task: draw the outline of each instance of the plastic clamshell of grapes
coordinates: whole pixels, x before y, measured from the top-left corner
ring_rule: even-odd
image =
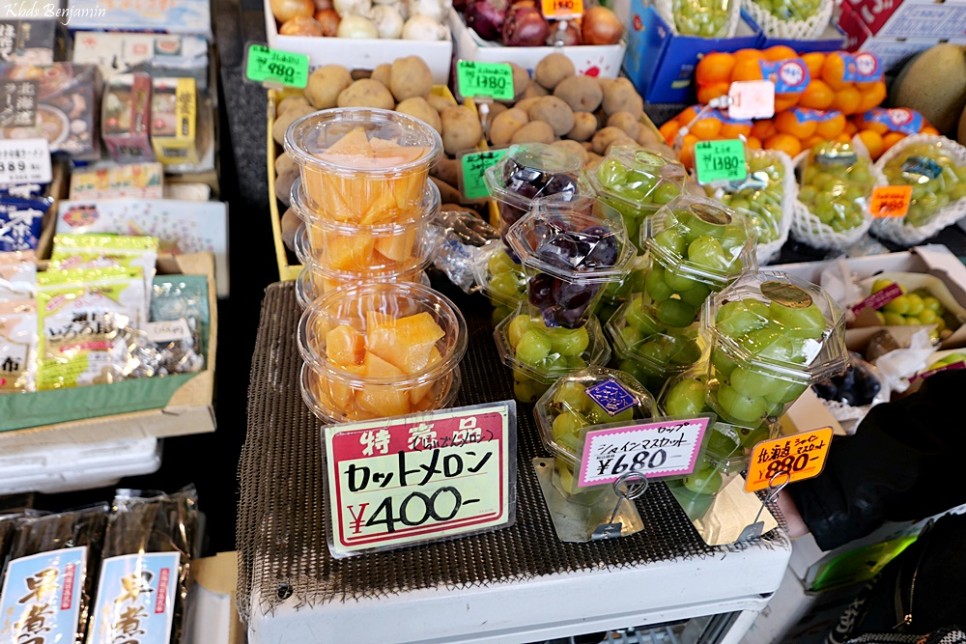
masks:
[[[520,259],[527,276],[527,300],[533,314],[542,316],[546,326],[574,329],[584,325],[593,314],[607,285],[620,283],[625,279],[636,256],[636,250],[628,241],[622,220],[611,208],[598,199],[584,196],[568,201],[550,197],[535,201],[531,212],[511,226],[506,235],[506,240],[511,249]]]
[[[680,162],[667,159],[657,153],[631,146],[612,146],[605,157],[585,172],[586,180],[600,198],[620,213],[627,229],[628,237],[638,248],[641,253],[645,250],[640,240],[640,232],[644,219],[681,194],[687,179],[687,170]]]
[[[442,141],[439,134],[423,121],[395,111],[370,108],[339,108],[314,112],[295,121],[285,133],[284,149],[298,165],[308,206],[317,216],[334,221],[366,225],[409,221],[419,218],[430,167],[442,153]]]
[[[805,158],[801,173],[798,201],[804,206],[817,223],[836,233],[841,233],[869,226],[872,222],[868,204],[877,181],[871,162],[865,155],[859,153],[851,143],[837,142],[824,142],[813,147]]]
[[[611,351],[596,316],[591,316],[585,325],[576,329],[569,329],[546,326],[541,316],[532,316],[527,313],[527,307],[521,305],[515,312],[499,323],[494,331],[494,339],[503,364],[513,369],[515,380],[529,379],[540,385],[551,385],[557,378],[592,365],[606,365],[610,359]],[[525,400],[521,398],[521,402],[533,402],[533,400]]]
[[[728,35],[731,13],[735,10],[736,0],[671,0],[672,10],[675,28],[679,34],[706,38],[723,37]]]
[[[483,293],[487,295],[493,304],[511,308],[515,308],[526,300],[527,295],[526,282],[526,275],[522,265],[518,262],[502,243],[491,243],[481,248],[474,261],[472,268],[476,281]]]
[[[497,202],[502,226],[501,233],[506,233],[506,229],[530,211],[533,200],[556,195],[565,200],[573,199],[580,195],[580,159],[553,146],[537,143],[512,145],[500,161],[486,170],[484,174],[484,181],[492,198]]]
[[[412,220],[374,224],[359,224],[329,220],[314,214],[305,202],[305,196],[300,179],[296,179],[292,187],[291,202],[305,229],[305,251],[320,264],[333,271],[361,273],[370,270],[388,270],[405,271],[426,263],[436,248],[438,236],[431,234],[430,228],[440,207],[440,193],[433,182],[426,183],[418,218]]]
[[[596,366],[592,366],[559,378],[535,404],[534,413],[542,441],[547,450],[573,468],[576,464],[583,438],[587,430],[606,427],[627,425],[649,420],[655,416],[655,402],[651,393],[633,377],[622,371]]]
[[[461,313],[445,296],[420,284],[370,282],[329,291],[308,305],[300,318],[297,335],[300,354],[316,376],[316,381],[325,385],[329,401],[335,403],[335,410],[348,412],[358,407],[378,417],[406,414],[425,409],[436,402],[424,398],[439,388],[434,384],[455,369],[465,353],[467,345],[466,323]]]
[[[908,213],[903,217],[877,218],[872,225],[876,234],[903,246],[918,244],[966,215],[966,147],[944,137],[923,135],[916,135],[901,142],[886,152],[876,165],[881,170],[890,186],[911,186],[912,190]]]
[[[637,293],[618,308],[605,325],[605,329],[611,340],[614,352],[620,361],[621,368],[625,368],[647,386],[657,392],[668,378],[687,370],[701,358],[703,353],[703,342],[699,335],[700,325],[696,320],[683,327],[671,326],[661,321],[657,309],[645,294]]]
[[[711,352],[709,371],[713,392],[710,402],[721,417],[737,425],[748,427],[755,426],[767,418],[777,418],[794,402],[809,385],[844,370],[849,361],[844,339],[844,316],[833,300],[819,287],[780,272],[760,272],[745,277],[709,300],[703,320],[705,335],[710,338]]]

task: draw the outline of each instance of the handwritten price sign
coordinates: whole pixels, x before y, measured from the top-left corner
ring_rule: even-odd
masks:
[[[464,97],[482,97],[500,101],[513,99],[514,93],[512,69],[508,63],[486,63],[474,61],[459,60],[457,66],[457,82],[460,94]]]
[[[878,218],[905,217],[908,212],[912,196],[912,186],[878,186],[873,189],[870,205],[870,210],[873,217]]]
[[[583,0],[541,0],[542,13],[548,19],[564,19],[580,17],[584,13]]]
[[[460,158],[460,165],[462,182],[461,186],[465,198],[469,201],[487,199],[490,195],[484,180],[484,174],[487,169],[500,161],[506,153],[508,149],[501,149],[463,154]]]
[[[248,46],[246,57],[245,75],[248,80],[259,83],[288,86],[301,89],[307,87],[309,74],[309,59],[307,55],[288,52],[273,49],[261,44],[253,43]]]
[[[747,169],[743,141],[736,139],[712,141],[700,141],[695,144],[695,165],[699,184],[707,184],[720,181],[743,181],[747,176]]]
[[[639,472],[650,478],[689,474],[693,471],[703,436],[711,419],[704,417],[687,420],[671,420],[591,431],[587,432],[579,468],[578,487],[588,487],[612,483],[627,472]]]
[[[327,461],[333,541],[330,545],[333,556],[340,557],[375,549],[388,549],[501,527],[511,523],[514,509],[510,502],[511,468],[515,462],[512,435],[515,430],[515,404],[506,402],[389,419],[325,427],[324,433]]]
[[[832,428],[826,427],[819,429],[758,443],[753,450],[748,471],[745,488],[749,492],[767,489],[774,480],[776,486],[786,481],[786,477],[776,475],[788,473],[788,482],[800,481],[817,476],[824,468],[832,436]]]

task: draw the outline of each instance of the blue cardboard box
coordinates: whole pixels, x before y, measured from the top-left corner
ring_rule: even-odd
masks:
[[[645,7],[642,0],[632,0],[630,12],[630,28],[627,33],[627,47],[623,67],[625,73],[648,103],[692,103],[694,98],[693,73],[701,54],[717,51],[729,52],[744,48],[758,47],[763,37],[757,25],[740,22],[737,36],[729,38],[707,38],[675,35],[668,24],[659,16],[653,7]]]

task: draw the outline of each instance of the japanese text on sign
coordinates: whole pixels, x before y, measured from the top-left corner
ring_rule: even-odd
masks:
[[[52,177],[51,164],[48,140],[41,138],[31,139],[12,139],[0,140],[0,185],[8,185],[30,183],[49,183]]]
[[[484,174],[487,169],[499,162],[506,153],[507,149],[498,149],[464,154],[460,159],[460,167],[462,175],[462,186],[464,197],[468,200],[485,199],[489,197],[489,191],[484,181]]]
[[[583,0],[542,0],[541,5],[543,15],[548,19],[558,19],[575,18],[581,16],[584,10],[583,4]]]
[[[775,85],[771,81],[764,80],[760,81],[738,81],[731,84],[729,90],[729,98],[728,113],[729,117],[739,119],[747,119],[770,118],[774,115],[775,91]]]
[[[15,81],[8,80],[0,83],[0,127],[32,127],[36,124],[38,82],[25,80]]]
[[[487,97],[500,101],[513,99],[514,93],[512,68],[507,63],[488,63],[473,61],[459,60],[457,66],[457,83],[460,94],[464,97]]]
[[[785,477],[778,474],[788,473],[788,483],[816,477],[824,468],[832,435],[832,428],[826,427],[819,429],[758,443],[752,451],[745,488],[749,492],[762,490],[785,482]]]
[[[852,312],[856,315],[867,308],[878,309],[903,294],[901,286],[897,283],[893,283],[871,295],[852,307]]]
[[[744,146],[743,141],[736,139],[712,141],[700,141],[695,144],[695,164],[699,183],[706,184],[718,181],[740,181],[746,179],[747,173]]]
[[[611,483],[627,472],[639,472],[650,478],[689,474],[693,471],[702,439],[710,421],[708,417],[686,420],[670,420],[591,431],[587,432],[579,468],[578,487],[587,487]]]
[[[260,44],[254,43],[249,45],[247,52],[247,60],[245,68],[245,75],[248,80],[260,83],[275,84],[298,88],[304,88],[308,85],[309,67],[309,59],[307,55],[276,50]]]
[[[376,548],[390,548],[508,525],[512,514],[510,501],[511,433],[511,403],[496,404],[441,411],[402,418],[325,427],[325,437],[330,491],[333,499],[331,517],[333,528],[332,552],[334,556],[345,556]]]
[[[870,210],[873,217],[878,218],[905,217],[908,212],[912,195],[912,185],[905,186],[878,186],[873,189],[870,204]]]

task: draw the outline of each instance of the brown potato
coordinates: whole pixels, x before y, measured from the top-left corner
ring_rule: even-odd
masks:
[[[629,146],[634,148],[638,147],[635,141],[631,139],[625,135],[624,137],[619,137],[609,142],[606,147],[604,151],[605,156],[613,148],[617,146]]]
[[[442,123],[440,115],[423,97],[411,97],[400,102],[396,107],[396,111],[420,119],[432,127],[442,135]]]
[[[413,97],[424,97],[430,93],[433,84],[432,73],[425,61],[418,56],[408,56],[394,60],[392,65],[389,89],[398,102]]]
[[[574,126],[566,135],[567,138],[581,142],[589,140],[597,130],[598,126],[597,118],[592,114],[588,112],[574,112]]]
[[[556,136],[562,136],[568,133],[574,126],[574,114],[570,107],[562,100],[554,96],[546,96],[538,99],[530,106],[527,112],[531,121],[540,120],[550,124]]]
[[[580,159],[582,165],[586,162],[588,154],[587,152],[581,144],[572,140],[560,140],[552,143],[551,145],[559,148],[565,151],[568,155],[576,157]]]
[[[326,109],[335,107],[340,93],[352,84],[351,75],[347,69],[339,65],[326,65],[316,69],[310,76],[305,92],[305,96],[309,103],[317,109]]]
[[[541,97],[529,97],[521,100],[517,102],[514,106],[514,108],[523,110],[524,112],[528,112],[530,107]]]
[[[310,106],[297,106],[289,109],[284,113],[277,117],[273,126],[273,138],[278,144],[283,144],[285,132],[292,123],[302,117],[315,111]]]
[[[516,131],[512,137],[510,142],[513,144],[535,142],[548,144],[554,142],[554,132],[552,128],[548,123],[541,121],[533,121],[523,126]]]
[[[600,161],[603,157],[593,152],[589,152],[585,166],[591,166],[596,163]]]
[[[284,151],[276,157],[274,165],[276,175],[281,175],[292,169],[297,169],[297,166],[293,158]]]
[[[362,79],[354,82],[339,94],[337,102],[337,107],[368,107],[392,110],[396,106],[391,93],[386,87],[377,81],[369,79]]]
[[[282,237],[285,245],[291,251],[295,251],[295,236],[298,229],[302,222],[296,213],[293,208],[288,208],[283,214],[280,221]]]
[[[291,189],[293,184],[299,175],[298,167],[290,167],[283,173],[279,172],[274,182],[275,194],[277,199],[287,206],[289,206],[291,201]]]
[[[311,107],[304,95],[291,95],[293,96],[288,96],[279,102],[276,108],[276,117],[281,115],[287,110],[293,107],[299,106],[306,107]]]
[[[388,63],[384,63],[376,66],[372,71],[369,77],[370,79],[378,81],[388,88],[390,87],[392,69],[392,65]]]
[[[672,148],[662,142],[651,142],[642,145],[644,148],[661,155],[667,159],[676,159],[678,155],[674,152]]]
[[[451,185],[455,186],[459,184],[460,162],[455,159],[444,158],[437,162],[433,167],[431,171],[431,175]]]
[[[530,76],[526,69],[515,63],[505,63],[510,65],[513,75],[514,99],[519,99],[527,88],[530,83]],[[508,101],[508,103],[513,103],[513,101]]]
[[[583,141],[585,142],[580,142],[582,147],[588,152],[592,152],[593,148],[592,142],[590,141]]]
[[[442,125],[442,135],[445,152],[452,156],[461,151],[475,147],[483,136],[482,127],[477,115],[469,108],[465,106],[451,106],[443,111],[441,115]]]
[[[609,126],[600,130],[593,136],[592,143],[594,152],[603,155],[613,142],[617,140],[626,140],[627,142],[634,143],[627,135],[624,131],[617,127]]]
[[[535,82],[531,81],[525,90],[519,98],[521,100],[532,98],[540,98],[538,97],[549,95],[549,92],[541,86]]]
[[[565,78],[575,75],[576,71],[573,62],[565,55],[561,53],[552,53],[542,59],[537,65],[535,69],[534,77],[537,83],[548,90],[552,90]]]
[[[603,91],[595,79],[585,76],[574,76],[563,79],[554,90],[554,95],[566,102],[574,111],[593,112],[599,107],[603,98]]]
[[[617,127],[621,129],[631,138],[636,140],[640,133],[641,126],[640,121],[628,112],[621,111],[610,115],[607,121],[607,126]]]
[[[640,119],[644,112],[643,107],[643,100],[636,90],[631,81],[625,78],[620,78],[615,80],[606,87],[603,93],[602,109],[609,116],[621,111],[628,112],[636,119]]]
[[[430,106],[440,113],[445,109],[455,104],[448,98],[431,92],[426,98],[426,99]]]
[[[435,177],[430,178],[439,190],[440,194],[441,202],[458,203],[462,200],[462,196],[457,187]]]
[[[641,123],[636,141],[643,146],[653,143],[664,143],[663,138],[651,128]]]
[[[503,146],[508,144],[517,131],[529,122],[529,118],[526,112],[519,108],[515,107],[508,110],[497,116],[492,122],[490,128],[490,141],[496,146]]]

